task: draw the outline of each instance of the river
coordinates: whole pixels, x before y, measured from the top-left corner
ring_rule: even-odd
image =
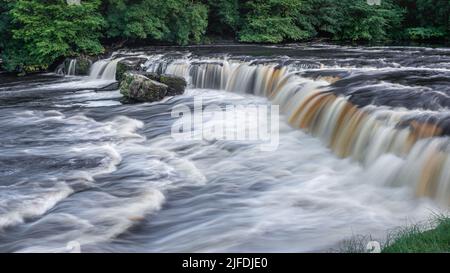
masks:
[[[89,76],[63,76],[51,73],[15,78],[0,75],[0,252],[67,252],[74,242],[85,252],[325,252],[338,248],[343,241],[357,235],[370,235],[381,242],[393,228],[428,219],[432,213],[445,211],[450,201],[450,111],[450,49],[419,47],[357,47],[322,44],[294,44],[279,46],[228,45],[189,47],[153,47],[115,52],[112,57],[94,63]],[[170,114],[176,105],[194,106],[196,98],[201,98],[204,105],[234,106],[243,105],[279,106],[279,139],[277,149],[261,150],[259,141],[218,139],[174,140],[170,132],[177,119]],[[146,58],[144,70],[183,76],[190,84],[184,94],[153,103],[124,104],[115,84],[116,63],[127,58]],[[203,118],[203,128],[213,127],[216,120]],[[250,115],[245,122],[255,125],[257,117]]]

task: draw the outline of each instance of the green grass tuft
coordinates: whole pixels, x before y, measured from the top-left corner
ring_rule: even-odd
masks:
[[[396,229],[390,232],[385,241],[381,243],[381,253],[450,253],[450,217],[445,215],[434,214],[431,220],[425,222]],[[374,240],[371,236],[357,235],[345,240],[340,243],[338,249],[332,250],[332,252],[349,253],[367,253],[371,251],[367,249],[367,243]]]
[[[450,218],[446,216],[440,216],[426,224],[419,224],[404,228],[397,231],[389,237],[385,247],[382,250],[383,253],[437,253],[450,252]]]

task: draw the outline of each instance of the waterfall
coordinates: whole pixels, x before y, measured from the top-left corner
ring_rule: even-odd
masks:
[[[393,186],[406,185],[415,188],[416,195],[430,197],[445,203],[450,203],[450,138],[444,134],[443,121],[438,118],[422,120],[414,118],[425,113],[432,115],[436,113],[419,110],[408,110],[370,105],[362,107],[355,105],[344,96],[333,93],[329,83],[337,80],[318,79],[314,80],[299,76],[297,68],[275,64],[256,64],[248,62],[214,59],[206,61],[181,59],[164,63],[159,61],[149,66],[148,71],[164,73],[185,77],[192,87],[216,89],[253,94],[266,97],[276,104],[280,105],[280,109],[287,118],[292,127],[301,129],[319,138],[339,157],[350,158],[360,163],[366,168],[379,168],[379,173],[388,173],[383,183]],[[394,156],[399,164],[391,164],[387,158]]]
[[[116,79],[116,75],[117,63],[122,59],[117,59],[111,60],[108,59],[104,60],[100,60],[94,63],[91,68],[89,78],[92,79],[97,79],[114,81]]]
[[[101,74],[101,79],[106,80],[115,80],[116,78],[116,72],[117,64],[120,60],[121,59],[117,59],[110,61],[106,66],[104,70],[102,76]]]
[[[76,70],[77,60],[75,59],[71,59],[69,65],[67,73],[67,75],[72,76],[76,75]]]
[[[92,79],[97,79],[101,78],[101,76],[106,66],[109,62],[106,60],[99,60],[93,64],[91,68],[89,77]]]

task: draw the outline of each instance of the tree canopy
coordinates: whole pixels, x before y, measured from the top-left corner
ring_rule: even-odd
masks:
[[[66,57],[97,54],[103,52],[103,46],[115,43],[158,43],[183,45],[207,42],[211,37],[249,43],[275,43],[301,41],[321,37],[342,41],[365,41],[370,42],[400,40],[431,40],[448,41],[450,34],[450,0],[381,0],[381,5],[368,5],[367,0],[171,0],[81,0],[81,5],[70,5],[64,0],[0,0],[0,50],[4,69],[12,71],[35,70],[44,69],[57,60]]]
[[[103,18],[98,11],[100,0],[84,0],[82,5],[67,5],[66,1],[62,0],[43,0],[39,1],[29,0],[19,0],[15,1],[6,1],[10,9],[2,13],[8,23],[9,28],[2,34],[8,37],[2,45],[4,48],[4,53],[7,69],[17,69],[22,67],[35,68],[45,68],[61,56],[72,56],[80,54],[97,54],[103,52],[103,48],[99,40],[104,22]]]
[[[130,40],[145,39],[168,42],[183,45],[190,43],[199,43],[206,30],[208,19],[208,10],[207,6],[197,1],[179,0],[168,0],[164,1],[156,0],[144,0],[140,1],[122,0],[110,0],[105,2],[104,12],[107,23],[105,33],[107,38],[130,39]]]

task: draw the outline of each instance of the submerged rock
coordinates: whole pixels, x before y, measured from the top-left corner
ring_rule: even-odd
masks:
[[[123,74],[123,79],[120,85],[120,91],[122,95],[128,99],[143,102],[151,102],[158,101],[164,98],[167,94],[168,90],[168,86],[162,83],[150,79],[144,75],[140,74],[133,74],[128,72]]]
[[[185,79],[181,77],[165,74],[161,75],[160,74],[159,81],[164,84],[165,84],[169,87],[168,94],[169,95],[173,96],[174,95],[178,95],[183,94],[185,89],[187,85],[187,83]]]

